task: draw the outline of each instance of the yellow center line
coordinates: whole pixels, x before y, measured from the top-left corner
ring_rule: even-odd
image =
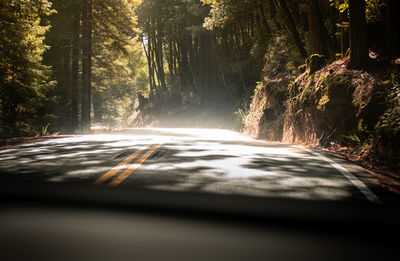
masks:
[[[156,150],[160,148],[163,144],[159,144],[157,145],[156,145],[140,158],[133,164],[128,168],[121,174],[111,182],[110,182],[108,186],[111,188],[113,188],[117,186],[127,178],[139,168],[141,164],[153,154]]]
[[[128,164],[133,160],[139,156],[142,152],[150,148],[153,145],[146,145],[146,146],[140,149],[134,153],[129,156],[121,162],[114,167],[109,171],[102,176],[93,183],[94,186],[98,186],[102,184],[108,180],[110,178],[119,172],[121,169],[122,168]]]

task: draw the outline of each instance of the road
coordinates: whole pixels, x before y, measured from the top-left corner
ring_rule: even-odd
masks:
[[[0,181],[15,182],[36,182],[76,184],[102,188],[107,186],[111,190],[131,190],[135,188],[166,191],[182,191],[246,195],[261,197],[321,200],[360,201],[378,203],[392,200],[389,193],[370,175],[348,162],[297,146],[255,140],[227,130],[198,129],[133,129],[118,133],[76,136],[25,145],[0,151]]]
[[[254,140],[231,131],[203,129],[134,129],[123,132],[98,135],[88,135],[49,140],[0,150],[0,252],[4,260],[130,260],[134,259],[155,260],[264,260],[268,258],[274,260],[390,260],[398,254],[398,240],[388,240],[388,234],[398,235],[400,214],[395,196],[390,193],[370,175],[348,162],[304,148],[285,144]]]

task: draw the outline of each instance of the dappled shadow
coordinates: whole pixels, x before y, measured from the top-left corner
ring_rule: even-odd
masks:
[[[122,139],[117,141],[121,145],[115,145],[116,141],[75,141],[58,144],[52,142],[44,144],[32,144],[17,148],[0,151],[0,179],[32,181],[73,182],[80,182],[91,183],[123,160],[128,156],[146,145],[151,144],[148,142],[138,142],[131,139],[126,140]],[[194,156],[178,156],[183,150],[187,153],[206,153],[205,149],[182,149],[177,150],[162,148],[153,155],[149,160],[149,162],[162,158],[168,159],[168,163],[172,166],[179,164],[192,162],[200,160],[207,161],[225,159],[228,155],[205,155],[200,157]],[[195,168],[185,171],[183,175],[194,173],[207,170],[208,168],[203,166],[199,168]],[[191,143],[183,143],[183,146],[189,146]]]
[[[355,199],[365,200],[365,198],[356,187],[352,184],[337,170],[325,162],[305,153],[304,157],[286,157],[282,156],[276,157],[265,157],[262,159],[253,159],[250,163],[242,166],[246,168],[261,170],[272,173],[279,173],[279,175],[268,175],[250,178],[251,182],[256,189],[267,189],[272,194],[280,195],[284,194],[304,198],[319,198],[342,199],[347,197]],[[266,188],[264,184],[269,184]]]
[[[173,144],[164,146],[160,157],[152,159],[144,164],[141,169],[120,187],[125,188],[138,187],[148,189],[236,194],[243,194],[257,196],[302,198],[302,199],[359,200],[366,201],[365,197],[342,175],[335,169],[325,162],[306,152],[298,149],[294,156],[289,147],[282,144],[276,144],[267,148],[260,146],[259,150],[269,151],[265,153],[253,153],[254,147],[242,142],[212,142],[207,141],[183,145],[177,150]],[[209,148],[190,150],[191,146],[198,148],[204,146]],[[205,151],[211,155],[200,155]],[[215,148],[221,148],[217,152]]]
[[[251,195],[255,196],[286,197],[309,199],[318,199],[343,200],[348,199],[365,200],[362,194],[352,184],[330,165],[301,149],[278,143],[272,143],[249,140],[231,140],[227,139],[219,141],[205,138],[193,138],[189,135],[171,134],[174,139],[164,140],[162,148],[158,150],[134,173],[116,188],[119,189],[144,189]],[[59,182],[91,184],[101,176],[137,150],[148,144],[155,144],[159,141],[144,135],[147,130],[140,130],[138,134],[143,134],[145,138],[120,135],[116,137],[106,136],[104,140],[84,137],[77,139],[68,139],[28,145],[17,148],[0,151],[0,180]],[[168,130],[150,132],[156,136],[169,134]]]
[[[112,165],[113,161],[118,155],[127,150],[126,146],[110,146],[110,142],[82,141],[75,141],[57,144],[53,143],[27,145],[17,149],[12,149],[5,151],[0,151],[0,170],[2,173],[2,178],[4,178],[6,173],[19,179],[24,178],[26,179],[50,181],[53,177],[56,181],[65,181],[56,179],[60,177],[68,173],[71,175],[65,180],[81,179],[89,177],[87,171],[90,170],[100,172],[107,170]],[[136,146],[139,147],[141,143]]]

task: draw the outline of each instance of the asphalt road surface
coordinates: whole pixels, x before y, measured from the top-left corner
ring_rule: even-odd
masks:
[[[393,200],[390,193],[371,176],[358,167],[348,162],[307,149],[291,145],[254,140],[231,131],[207,129],[132,129],[124,132],[98,135],[77,136],[25,145],[0,151],[0,180],[14,183],[36,181],[51,183],[76,184],[114,189],[146,189],[162,191],[181,191],[215,193],[280,198],[287,198],[319,200],[359,201],[379,203]]]

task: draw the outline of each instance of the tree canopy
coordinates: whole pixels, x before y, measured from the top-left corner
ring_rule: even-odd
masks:
[[[48,47],[44,42],[46,32],[50,27],[47,19],[49,15],[53,13],[50,2],[46,0],[34,1],[36,0],[2,0],[0,3],[0,76],[1,80],[0,95],[0,117],[1,123],[0,132],[0,136],[9,136],[22,135],[32,132],[37,132],[41,130],[33,127],[41,123],[46,116],[42,114],[44,109],[45,103],[43,95],[46,95],[46,89],[50,88],[50,83],[48,77],[48,68],[42,62],[42,55]]]

